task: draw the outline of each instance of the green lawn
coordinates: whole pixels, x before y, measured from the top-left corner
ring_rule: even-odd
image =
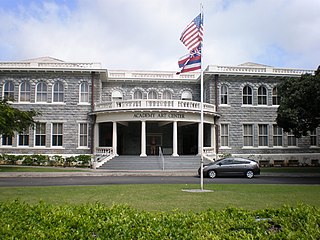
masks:
[[[115,185],[93,186],[83,186],[29,187],[1,187],[0,202],[12,201],[18,199],[32,204],[37,203],[41,200],[48,203],[60,205],[69,204],[79,204],[99,202],[111,206],[114,204],[127,204],[137,209],[149,211],[171,211],[177,209],[184,211],[202,211],[210,208],[219,210],[228,207],[237,207],[252,210],[268,208],[277,208],[284,205],[295,206],[302,203],[318,207],[320,206],[320,185],[286,185],[230,184],[206,184],[204,189],[213,190],[213,192],[203,193],[197,193],[183,192],[182,189],[197,189],[200,185],[178,185],[174,184],[164,185],[156,185],[142,184],[140,185]]]

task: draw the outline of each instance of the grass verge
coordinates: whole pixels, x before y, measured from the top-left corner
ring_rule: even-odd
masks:
[[[235,184],[207,185],[205,188],[214,192],[202,193],[197,193],[183,192],[182,189],[195,189],[200,187],[197,185],[166,184],[156,185],[142,184],[144,185],[115,185],[93,186],[79,186],[31,187],[1,187],[0,202],[5,202],[19,199],[17,200],[32,204],[37,203],[41,200],[51,204],[58,205],[68,204],[75,205],[98,202],[111,206],[115,204],[126,204],[140,210],[153,211],[170,211],[174,210],[199,212],[210,208],[218,210],[230,207],[245,208],[243,209],[254,210],[268,208],[277,208],[284,205],[296,206],[301,203],[319,207],[320,205],[320,185],[263,185],[251,184],[241,185]]]

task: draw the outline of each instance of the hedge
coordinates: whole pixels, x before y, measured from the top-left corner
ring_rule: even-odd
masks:
[[[8,165],[14,165],[18,164],[30,166],[62,166],[66,167],[73,166],[89,167],[91,162],[91,156],[89,155],[80,155],[68,157],[65,158],[59,155],[50,156],[46,155],[37,154],[31,155],[19,155],[1,154],[0,157],[0,163]]]
[[[52,205],[41,202],[37,204],[29,204],[18,201],[0,203],[0,233],[1,239],[185,239],[260,239],[320,239],[320,212],[319,208],[306,205],[300,205],[296,207],[284,206],[277,209],[268,209],[252,211],[234,208],[227,208],[223,210],[209,210],[197,213],[175,211],[169,212],[155,212],[139,211],[126,205],[115,205],[110,208],[100,203],[77,205]]]

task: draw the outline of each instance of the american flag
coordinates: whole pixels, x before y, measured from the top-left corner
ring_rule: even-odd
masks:
[[[203,39],[203,17],[201,13],[185,28],[185,29],[182,33],[180,39],[190,52],[195,49],[199,48],[200,47]]]

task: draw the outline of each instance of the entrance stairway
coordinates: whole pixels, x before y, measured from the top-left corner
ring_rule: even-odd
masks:
[[[99,169],[112,170],[163,170],[163,164],[162,159],[158,156],[153,156],[141,157],[137,156],[121,155],[123,156],[118,156],[107,162],[102,165]],[[195,171],[199,168],[200,164],[200,157],[193,155],[185,155],[177,157],[168,156],[164,156],[164,170],[168,171],[171,170],[195,170]]]

